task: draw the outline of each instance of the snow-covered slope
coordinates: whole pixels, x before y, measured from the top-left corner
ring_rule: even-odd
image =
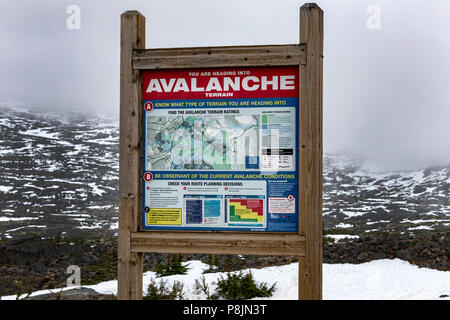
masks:
[[[79,113],[33,112],[0,107],[0,238],[17,237],[35,232],[43,237],[55,236],[59,231],[71,235],[95,231],[96,235],[114,235],[117,231],[118,197],[118,121]],[[325,230],[329,237],[339,240],[376,232],[391,232],[407,233],[431,230],[448,231],[450,227],[450,166],[427,168],[414,171],[396,172],[376,172],[364,167],[364,163],[339,155],[324,155],[324,180],[323,209]]]
[[[338,234],[346,233],[345,230],[349,230],[349,234],[358,235],[373,232],[393,232],[406,233],[424,230],[431,230],[446,231],[450,230],[450,166],[425,168],[413,171],[377,172],[367,168],[363,162],[337,155],[325,155],[324,160],[324,179],[323,210],[325,227],[329,232],[338,231]]]
[[[450,299],[450,271],[439,271],[418,267],[398,259],[392,260],[378,260],[357,265],[349,264],[323,264],[323,299],[328,300],[370,300],[374,299],[383,300],[393,299],[397,300],[428,299]],[[183,283],[184,298],[188,300],[206,299],[205,294],[195,289],[195,280],[199,280],[203,275],[211,291],[215,291],[217,279],[222,275],[226,279],[225,273],[212,273],[202,274],[209,266],[199,261],[190,261],[185,263],[189,269],[187,275],[179,275],[157,278],[154,272],[145,272],[143,281],[145,294],[151,279],[155,279],[157,283],[163,279],[170,288],[175,281]],[[251,271],[257,284],[264,282],[270,285],[276,283],[274,295],[269,299],[280,300],[286,300],[297,299],[298,291],[297,283],[298,275],[298,263],[288,265],[258,269],[248,269],[243,272]],[[117,294],[117,281],[113,280],[86,287],[104,294]],[[49,289],[33,292],[33,296],[49,293]],[[7,296],[2,299],[15,299],[17,296]],[[51,292],[60,292],[60,289],[55,289]],[[68,287],[62,290],[74,289],[72,287]]]
[[[0,109],[0,160],[2,169],[0,173],[0,234],[5,237],[38,230],[43,236],[76,230],[103,229],[107,230],[116,228],[118,206],[117,202],[118,170],[118,123],[108,119],[88,116],[74,113],[38,113],[5,109]]]

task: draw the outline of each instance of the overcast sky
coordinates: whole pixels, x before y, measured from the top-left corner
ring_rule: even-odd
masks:
[[[450,163],[450,0],[411,1],[397,0],[324,0],[317,2],[325,12],[324,107],[324,148],[326,152],[342,152],[365,157],[381,168],[406,168],[417,165]],[[116,116],[119,110],[119,72],[120,14],[129,9],[139,10],[147,19],[147,48],[167,47],[282,44],[298,43],[299,8],[304,2],[285,0],[229,0],[225,1],[203,0],[190,1],[178,0],[144,0],[124,1],[102,0],[0,0],[0,99],[19,101],[34,107],[48,107],[63,110],[94,110]],[[69,30],[66,26],[68,6],[75,4],[81,8],[81,25],[79,30]],[[367,7],[376,4],[381,11],[381,29],[369,29]]]

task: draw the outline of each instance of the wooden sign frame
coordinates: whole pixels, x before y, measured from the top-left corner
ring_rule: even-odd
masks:
[[[121,15],[120,116],[119,242],[118,247],[118,300],[143,299],[143,253],[188,253],[211,254],[276,255],[298,256],[299,266],[299,299],[322,299],[322,150],[323,40],[323,11],[315,4],[304,4],[300,10],[300,44],[289,45],[179,48],[169,49],[145,49],[145,17],[136,11],[127,11]],[[218,232],[204,231],[141,231],[142,181],[142,123],[143,119],[142,104],[142,70],[158,69],[206,68],[219,67],[256,67],[261,66],[299,66],[299,151],[299,234]]]

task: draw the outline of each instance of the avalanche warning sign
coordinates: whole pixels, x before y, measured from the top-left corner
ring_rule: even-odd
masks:
[[[143,71],[143,157],[143,230],[223,230],[275,232],[298,232],[298,122],[299,90],[298,67],[255,67],[251,68],[223,68]]]

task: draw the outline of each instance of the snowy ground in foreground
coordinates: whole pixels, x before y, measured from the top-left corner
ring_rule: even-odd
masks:
[[[356,265],[352,264],[323,264],[323,299],[328,300],[342,300],[349,299],[353,300],[386,299],[438,299],[443,295],[450,296],[450,272],[420,268],[409,263],[398,259],[390,260],[384,259]],[[276,289],[274,295],[269,299],[280,300],[297,299],[298,263],[275,267],[269,267],[261,269],[250,269],[257,282],[266,282],[269,286],[276,282]],[[208,269],[207,265],[199,261],[190,261],[185,263],[189,269],[187,275],[175,275],[157,279],[154,272],[145,272],[144,277],[144,295],[152,277],[158,282],[162,279],[170,286],[175,281],[181,281],[184,285],[185,298],[190,300],[205,299],[204,295],[195,293],[195,280],[204,276],[212,291],[216,288],[215,283],[222,273],[214,273],[202,274],[203,270]],[[107,294],[117,294],[117,281],[113,280],[85,287],[93,289],[100,293]],[[33,293],[33,295],[49,293],[49,289]],[[7,296],[2,299],[15,299],[15,296]],[[57,288],[51,292],[60,292]],[[62,289],[74,289],[72,287]]]

